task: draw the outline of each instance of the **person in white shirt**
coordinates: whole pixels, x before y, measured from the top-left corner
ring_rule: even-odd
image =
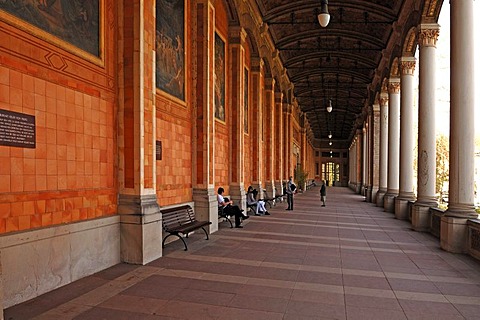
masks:
[[[217,196],[218,206],[222,208],[223,212],[227,215],[234,216],[235,218],[235,227],[238,228],[243,228],[241,225],[241,219],[245,220],[249,218],[249,216],[243,214],[243,210],[240,209],[237,205],[233,205],[233,201],[223,197],[224,189],[225,188],[219,187],[217,191]]]

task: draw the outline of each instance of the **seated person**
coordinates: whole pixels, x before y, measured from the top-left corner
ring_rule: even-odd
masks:
[[[219,187],[217,191],[217,197],[218,205],[223,208],[223,210],[224,214],[235,217],[235,227],[238,228],[243,228],[241,225],[241,218],[246,219],[250,218],[247,214],[247,216],[243,214],[243,210],[240,209],[237,205],[233,205],[233,201],[223,197],[224,189],[225,188]]]
[[[260,212],[266,215],[270,215],[266,209],[265,206],[265,202],[261,200],[256,200],[257,193],[258,193],[256,189],[255,188],[254,190],[252,186],[249,186],[247,192],[247,205],[256,205],[256,210],[255,215],[260,215],[259,212]]]

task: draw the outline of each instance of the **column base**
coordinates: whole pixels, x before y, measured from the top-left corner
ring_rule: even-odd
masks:
[[[281,180],[277,180],[274,182],[275,192],[271,194],[271,197],[274,198],[274,196],[279,195],[283,195],[283,181]],[[277,201],[282,202],[283,200],[283,198],[279,198],[279,200]]]
[[[371,186],[367,186],[366,189],[365,198],[366,196],[366,202],[372,202],[372,188]]]
[[[384,190],[379,190],[376,195],[376,206],[379,207],[384,207],[384,197],[386,193],[386,191]]]
[[[235,202],[233,203],[237,205],[246,212],[247,207],[246,204],[246,191],[243,183],[239,183],[241,184],[231,184],[230,187],[230,198]]]
[[[355,191],[357,194],[361,194],[362,189],[362,185],[359,183],[358,182],[355,186]]]
[[[379,188],[375,186],[374,185],[371,189],[371,200],[370,202],[374,204],[376,204],[377,196],[377,194],[379,190]]]
[[[118,211],[120,215],[120,253],[122,262],[144,265],[162,256],[162,218],[155,194],[151,195],[120,195],[119,200]]]
[[[468,248],[467,246],[468,234],[468,230],[467,223],[468,219],[464,218],[460,218],[445,216],[444,215],[441,219],[440,245],[442,249],[448,252],[455,253],[466,253]]]
[[[426,232],[430,231],[431,225],[431,217],[430,208],[437,206],[434,204],[430,205],[416,202],[412,207],[412,220],[411,218],[412,225],[412,229],[416,231],[422,232]]]
[[[194,188],[193,193],[194,209],[197,220],[210,221],[213,223],[207,227],[210,234],[218,231],[218,205],[216,191],[212,188],[203,189],[201,188]]]
[[[395,197],[395,218],[401,220],[410,220],[409,207],[409,202],[415,199],[408,199],[399,197]]]
[[[395,213],[395,199],[397,196],[396,194],[392,194],[386,193],[384,196],[384,211],[387,212],[391,213]]]
[[[275,186],[274,181],[267,181],[265,186],[266,194],[266,196],[263,191],[262,189],[262,198],[274,197],[277,193],[275,191]]]

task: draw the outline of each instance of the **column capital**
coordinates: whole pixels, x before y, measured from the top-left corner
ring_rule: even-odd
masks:
[[[380,104],[378,103],[376,103],[372,105],[372,111],[373,113],[377,113],[380,112]]]
[[[283,93],[279,92],[275,92],[275,103],[282,103],[283,101]]]
[[[389,79],[388,89],[388,93],[391,94],[399,94],[400,92],[400,78],[396,77],[394,77]]]
[[[264,67],[265,64],[263,59],[259,57],[252,57],[251,60],[251,72],[263,73]]]
[[[388,92],[382,92],[379,97],[378,101],[380,106],[387,106],[389,101],[389,99]]]
[[[230,27],[229,30],[229,42],[232,44],[238,44],[243,45],[245,42],[247,35],[247,34],[246,30],[242,27]]]
[[[437,24],[421,24],[419,29],[418,36],[418,42],[420,47],[436,47],[437,41],[438,39],[440,26]]]
[[[416,62],[416,61],[415,57],[401,57],[399,63],[401,75],[413,75],[414,73]]]
[[[273,78],[265,78],[264,81],[265,90],[272,91],[274,91],[275,79]]]

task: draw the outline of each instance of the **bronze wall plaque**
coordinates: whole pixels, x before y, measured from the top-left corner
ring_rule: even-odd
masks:
[[[36,137],[35,116],[0,109],[0,145],[27,148],[36,148]]]

